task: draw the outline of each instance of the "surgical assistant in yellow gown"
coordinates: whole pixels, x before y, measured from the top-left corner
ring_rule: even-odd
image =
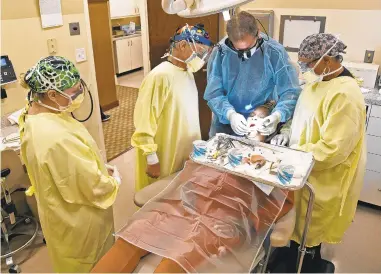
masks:
[[[292,123],[290,145],[300,150],[313,153],[316,162],[309,179],[315,191],[315,202],[313,208],[312,219],[307,238],[307,247],[316,246],[323,242],[328,243],[339,243],[353,219],[363,182],[366,158],[365,133],[366,110],[363,96],[357,83],[353,78],[345,76],[322,82],[307,85],[299,98]],[[292,240],[300,243],[305,221],[308,197],[308,191],[304,189],[296,193],[295,202],[297,216],[296,225]]]
[[[108,250],[114,243],[113,234],[114,230],[112,205],[116,199],[119,183],[109,174],[94,140],[85,127],[66,113],[42,113],[34,115],[22,115],[20,120],[21,148],[22,159],[26,166],[32,186],[32,191],[36,196],[40,221],[52,263],[55,272],[66,273],[74,272],[79,273],[88,273],[97,262]]]
[[[193,74],[176,66],[171,63],[166,61],[157,66],[145,79],[140,88],[134,114],[134,122],[136,130],[132,137],[132,144],[136,149],[137,156],[136,171],[136,190],[140,190],[156,180],[146,176],[146,169],[147,165],[146,156],[156,152],[158,156],[160,164],[160,178],[163,178],[181,169],[192,150],[192,142],[201,138],[199,119],[198,97],[198,93]]]

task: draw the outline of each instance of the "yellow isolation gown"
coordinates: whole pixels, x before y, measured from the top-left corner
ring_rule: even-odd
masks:
[[[85,273],[89,272],[97,262],[108,250],[114,243],[113,233],[114,229],[112,205],[115,201],[119,186],[118,182],[108,173],[95,141],[84,126],[67,114],[42,113],[35,115],[21,115],[20,120],[21,148],[22,159],[26,166],[32,187],[28,194],[36,194],[39,216],[44,236],[46,240],[49,254],[53,264],[54,271],[62,273],[74,272]]]
[[[353,220],[363,182],[366,159],[365,132],[366,110],[363,96],[358,85],[354,79],[349,77],[339,77],[332,80],[306,86],[299,98],[292,123],[290,145],[297,149],[313,153],[316,163],[308,180],[314,188],[316,197],[313,208],[312,221],[308,232],[307,241],[307,247],[316,246],[323,242],[328,243],[336,243],[340,242],[345,232]],[[295,197],[295,205],[297,213],[296,227],[292,237],[294,241],[300,243],[304,225],[308,198],[308,190],[302,189]]]
[[[169,62],[163,62],[151,71],[144,80],[140,88],[134,114],[134,122],[136,130],[132,137],[132,144],[136,149],[137,156],[136,169],[136,190],[139,190],[155,181],[146,175],[146,155],[151,154],[156,152],[159,158],[161,173],[159,178],[164,178],[181,169],[192,150],[192,142],[201,138],[199,119],[198,97],[198,93],[193,74],[178,67]]]

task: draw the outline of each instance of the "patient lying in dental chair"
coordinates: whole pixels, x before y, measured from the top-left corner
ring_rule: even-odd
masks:
[[[149,253],[153,253],[168,259],[163,259],[154,272],[161,273],[202,272],[233,272],[250,272],[253,263],[273,223],[289,212],[293,205],[293,193],[274,188],[268,196],[258,188],[249,180],[205,166],[188,161],[183,169],[167,188],[156,196],[131,217],[127,223],[117,234],[119,238],[113,248],[101,259],[92,272],[102,273],[119,272],[133,272],[142,257]]]

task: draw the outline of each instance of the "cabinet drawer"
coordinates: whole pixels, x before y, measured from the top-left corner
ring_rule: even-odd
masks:
[[[361,201],[376,205],[381,206],[381,173],[379,173],[372,171],[366,170],[364,178],[364,184],[361,193],[360,197],[360,201]]]
[[[379,172],[381,173],[381,156],[379,155],[377,155],[369,153],[367,154],[367,158],[366,169],[369,170]]]
[[[372,106],[370,116],[381,118],[381,106],[373,105]]]
[[[368,135],[366,136],[367,140],[367,150],[369,153],[381,155],[381,137],[377,137]],[[381,166],[381,163],[380,164]]]
[[[381,118],[371,117],[369,117],[369,120],[367,128],[367,133],[368,135],[372,135],[381,137]],[[373,108],[375,106],[372,106],[372,110]]]

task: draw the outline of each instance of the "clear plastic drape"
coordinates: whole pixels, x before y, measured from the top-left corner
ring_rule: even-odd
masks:
[[[130,243],[155,254],[172,259],[178,263],[188,272],[221,272],[225,273],[250,272],[253,263],[271,226],[276,219],[284,215],[293,205],[284,206],[288,192],[276,188],[267,196],[249,180],[189,161],[181,173],[172,181],[170,185],[131,217],[127,224],[116,234]]]

